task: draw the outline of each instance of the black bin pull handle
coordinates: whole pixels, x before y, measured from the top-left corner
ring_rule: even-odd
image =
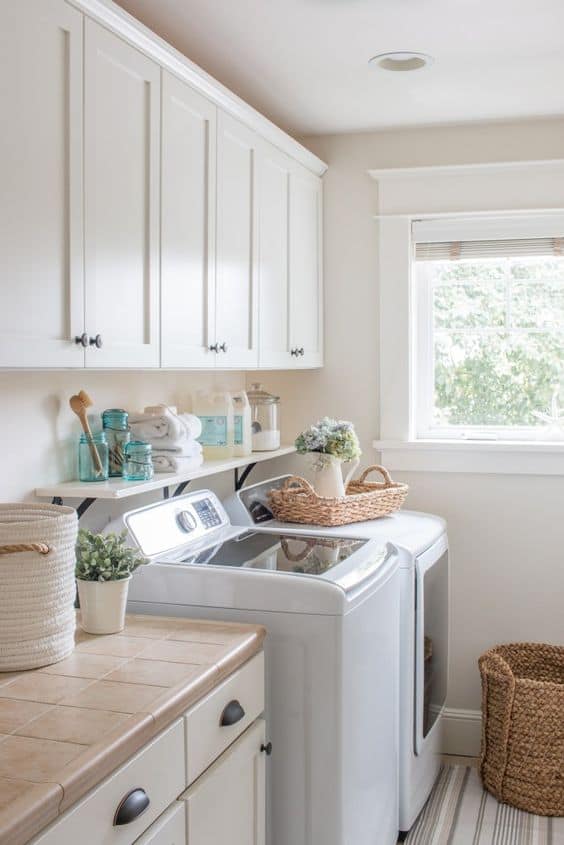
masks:
[[[138,787],[132,790],[122,799],[115,813],[113,824],[115,826],[125,825],[131,823],[144,813],[150,803],[149,797],[143,788]]]
[[[224,709],[221,716],[220,723],[221,726],[232,726],[241,720],[245,715],[245,711],[238,700],[234,699],[229,702]]]

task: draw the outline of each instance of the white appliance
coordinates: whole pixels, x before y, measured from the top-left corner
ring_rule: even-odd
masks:
[[[397,784],[398,738],[399,569],[397,552],[391,545],[372,540],[305,534],[296,537],[284,531],[263,531],[233,526],[217,497],[211,491],[200,491],[130,512],[124,518],[133,542],[151,561],[138,569],[130,585],[128,611],[265,624],[266,630],[266,720],[273,751],[268,775],[267,834],[270,845],[391,845],[396,842],[398,826]]]
[[[399,769],[399,829],[402,836],[411,828],[429,795],[440,768],[441,736],[441,715],[446,699],[448,670],[449,608],[449,566],[446,524],[439,516],[403,510],[390,517],[334,528],[276,522],[268,506],[268,491],[283,484],[288,475],[245,487],[223,502],[233,524],[252,525],[258,530],[281,531],[296,534],[369,538],[391,543],[398,549],[400,561],[401,607],[400,642],[400,692],[399,715],[400,748]]]

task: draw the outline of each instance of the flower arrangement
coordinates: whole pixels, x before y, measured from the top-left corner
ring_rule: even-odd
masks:
[[[304,431],[296,438],[295,445],[299,454],[317,453],[321,456],[326,455],[334,456],[344,462],[352,461],[359,458],[361,454],[360,444],[352,423],[347,421],[325,417]],[[322,456],[319,461],[323,461]]]
[[[102,582],[123,580],[128,579],[132,572],[140,565],[146,563],[145,559],[134,550],[126,545],[126,531],[119,534],[99,535],[85,529],[81,529],[78,534],[78,539],[76,549],[76,563],[75,574],[77,579],[84,581],[97,581]]]

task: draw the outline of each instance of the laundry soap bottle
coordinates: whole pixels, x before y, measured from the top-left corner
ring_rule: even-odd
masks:
[[[250,404],[247,395],[245,391],[241,391],[231,394],[234,408],[234,455],[237,457],[250,455],[252,451],[252,433],[251,410]]]
[[[229,393],[225,391],[208,392],[204,391],[197,391],[194,397],[193,404],[193,412],[201,421],[202,431],[198,439],[203,448],[204,460],[225,460],[233,457],[234,451],[234,423],[233,402]]]

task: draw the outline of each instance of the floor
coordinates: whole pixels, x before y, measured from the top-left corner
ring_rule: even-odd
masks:
[[[483,789],[479,777],[476,758],[443,756],[443,768],[428,802],[405,840],[405,845],[564,845],[564,818],[548,818],[533,815],[500,803]]]

